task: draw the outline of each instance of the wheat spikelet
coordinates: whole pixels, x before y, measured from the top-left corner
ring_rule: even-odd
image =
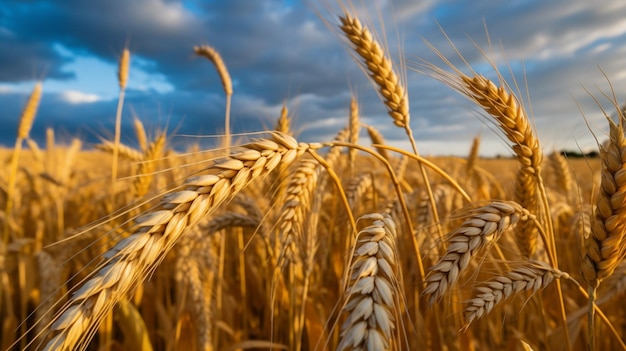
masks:
[[[20,118],[20,121],[18,129],[18,139],[23,139],[27,138],[31,128],[36,115],[41,98],[42,92],[42,82],[37,82],[34,87],[29,98]]]
[[[609,133],[610,137],[609,143],[600,147],[600,152],[602,160],[602,177],[600,189],[597,197],[590,235],[582,237],[582,250],[583,262],[582,269],[584,277],[590,286],[597,287],[601,281],[610,276],[626,254],[626,206],[623,201],[626,196],[626,171],[626,141],[623,124],[624,116],[620,113],[618,125],[607,117],[610,129]]]
[[[408,99],[405,90],[393,69],[391,60],[386,57],[384,52],[379,44],[373,37],[369,29],[363,26],[357,17],[352,17],[349,13],[344,13],[344,16],[339,16],[341,23],[340,28],[344,33],[347,39],[351,42],[356,53],[362,58],[364,67],[378,87],[378,92],[383,98],[389,114],[397,127],[405,128],[409,125],[410,119]]]
[[[464,311],[466,322],[465,329],[475,320],[491,312],[495,306],[516,294],[526,290],[533,294],[546,287],[555,279],[570,279],[567,273],[554,269],[544,262],[531,260],[503,275],[494,278],[483,283],[475,289],[474,297],[468,301]]]
[[[354,260],[349,268],[350,280],[345,294],[347,301],[342,310],[347,317],[341,328],[340,342],[336,350],[391,350],[392,336],[396,322],[395,317],[397,310],[397,262],[395,245],[396,229],[394,222],[389,216],[375,213],[360,217],[359,222],[364,220],[371,221],[371,225],[361,229],[357,236],[354,252]]]
[[[494,201],[485,206],[471,210],[467,215],[468,219],[463,222],[460,227],[450,233],[447,242],[448,247],[446,252],[436,265],[432,267],[426,278],[426,286],[422,295],[428,298],[431,304],[441,299],[448,290],[453,287],[463,271],[468,267],[471,260],[481,251],[489,247],[496,242],[504,231],[522,221],[529,219],[532,215],[518,204],[510,201]]]
[[[122,90],[126,88],[128,79],[129,71],[130,58],[130,54],[129,50],[125,48],[123,51],[119,61],[118,72],[118,81],[119,85]]]
[[[156,267],[185,231],[198,223],[200,219],[211,213],[223,203],[231,198],[256,178],[264,177],[281,163],[291,163],[310,148],[320,146],[300,143],[288,136],[273,131],[271,139],[260,139],[242,146],[243,150],[223,158],[207,169],[208,174],[189,178],[178,191],[166,195],[162,198],[159,206],[135,219],[135,223],[130,236],[121,241],[104,255],[107,260],[72,296],[50,329],[58,334],[48,342],[45,350],[69,350],[77,346],[86,347],[87,339],[104,314],[110,310],[118,299],[130,293],[137,284],[145,279]]]
[[[220,55],[217,50],[210,46],[206,45],[199,46],[195,46],[194,51],[197,55],[202,56],[206,58],[213,63],[220,77],[224,92],[227,96],[231,96],[233,93],[232,83],[230,75]]]

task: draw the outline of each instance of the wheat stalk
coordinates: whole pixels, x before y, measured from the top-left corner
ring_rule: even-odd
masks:
[[[207,169],[208,174],[189,178],[178,191],[165,195],[161,200],[159,206],[136,219],[130,236],[121,241],[104,255],[107,260],[72,296],[50,329],[58,334],[48,342],[46,350],[70,350],[77,345],[86,346],[87,339],[106,312],[110,310],[117,300],[128,294],[153,271],[186,230],[198,223],[200,219],[212,212],[257,178],[265,176],[280,164],[292,162],[310,148],[320,146],[300,143],[288,136],[273,131],[271,139],[260,139],[243,146],[243,150],[222,159]]]

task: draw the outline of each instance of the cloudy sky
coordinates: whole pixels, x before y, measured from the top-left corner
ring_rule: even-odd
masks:
[[[272,128],[282,105],[286,101],[302,141],[328,141],[346,124],[351,93],[358,97],[363,121],[377,127],[391,144],[407,148],[405,132],[393,126],[373,88],[351,56],[336,28],[340,8],[335,0],[308,1],[278,0],[185,1],[171,0],[1,0],[0,5],[0,145],[13,145],[20,113],[36,80],[42,80],[44,93],[31,136],[41,142],[48,126],[54,128],[60,140],[77,136],[91,143],[112,134],[118,93],[116,73],[118,59],[124,47],[131,49],[131,68],[123,119],[123,141],[133,145],[132,116],[139,117],[150,130],[167,127],[178,146],[200,140],[192,135],[213,135],[223,130],[224,94],[212,64],[193,55],[192,46],[207,43],[219,50],[233,78],[232,130],[238,134]],[[376,29],[395,60],[405,62],[404,75],[409,92],[412,129],[421,153],[466,155],[474,136],[482,136],[482,155],[511,154],[502,136],[495,131],[491,121],[467,100],[448,87],[419,71],[423,60],[445,67],[424,41],[428,41],[465,72],[469,72],[443,35],[443,31],[475,71],[495,79],[492,61],[512,86],[516,80],[546,152],[559,148],[587,150],[596,146],[592,132],[604,140],[607,126],[598,107],[585,89],[601,98],[601,92],[610,93],[609,79],[621,104],[626,100],[626,2],[611,0],[500,1],[382,0],[367,8],[354,5],[364,22]],[[601,104],[612,107],[604,97]],[[490,50],[485,27],[491,40]]]

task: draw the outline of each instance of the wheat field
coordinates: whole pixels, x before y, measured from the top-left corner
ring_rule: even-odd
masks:
[[[626,145],[623,109],[611,95],[597,97],[606,117],[610,138],[599,147],[599,157],[573,158],[543,148],[524,105],[510,85],[452,65],[420,64],[418,70],[437,79],[474,103],[511,148],[511,158],[481,159],[480,136],[467,148],[467,157],[422,157],[412,133],[408,98],[399,66],[356,15],[347,10],[336,16],[336,29],[379,94],[392,124],[404,131],[412,148],[404,151],[388,144],[377,129],[360,121],[358,98],[347,102],[346,124],[333,140],[298,141],[287,106],[276,119],[275,129],[234,137],[229,128],[232,81],[218,51],[207,45],[189,49],[217,68],[227,101],[222,147],[206,150],[191,144],[185,152],[173,148],[166,130],[146,131],[140,120],[135,120],[136,147],[121,143],[119,125],[132,52],[123,50],[119,72],[120,95],[114,140],[104,140],[92,151],[76,138],[68,146],[55,142],[55,131],[49,128],[45,145],[39,145],[29,137],[44,86],[37,84],[23,111],[14,149],[0,150],[0,225],[4,234],[0,249],[0,349],[10,350],[625,350],[626,310],[622,307],[626,289]]]

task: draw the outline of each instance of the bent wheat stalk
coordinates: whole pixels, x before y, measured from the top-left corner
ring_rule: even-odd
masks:
[[[207,45],[202,45],[200,46],[194,46],[194,52],[198,55],[204,57],[214,64],[217,71],[220,77],[226,97],[225,126],[225,130],[224,134],[225,140],[225,147],[227,151],[231,144],[230,123],[230,116],[231,100],[233,92],[232,81],[229,73],[218,51],[212,47]]]
[[[190,178],[176,191],[163,196],[158,207],[136,219],[130,235],[103,255],[107,259],[71,297],[50,329],[57,333],[46,346],[46,350],[68,350],[85,347],[102,317],[113,307],[116,301],[127,295],[154,270],[183,234],[191,227],[196,225],[200,219],[212,212],[257,178],[265,176],[281,164],[289,164],[309,149],[320,146],[299,143],[293,138],[273,131],[271,139],[259,139],[243,146],[242,150],[220,160],[206,170],[208,174],[197,176]]]

